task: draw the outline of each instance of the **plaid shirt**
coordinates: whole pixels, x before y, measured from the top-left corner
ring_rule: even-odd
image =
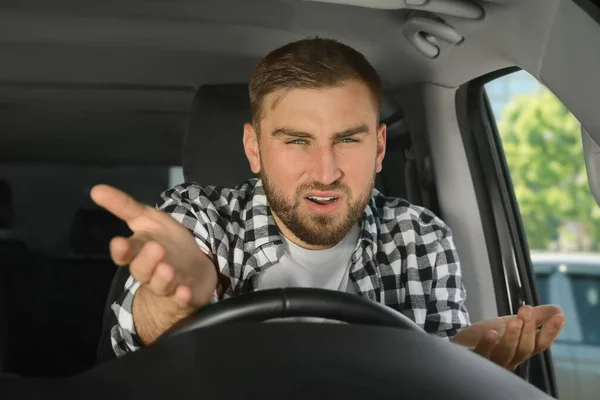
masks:
[[[450,229],[429,210],[409,204],[405,200],[385,197],[375,189],[361,219],[361,233],[351,259],[350,279],[361,296],[386,305],[406,315],[431,334],[448,338],[470,324],[468,313],[464,304],[466,292],[462,282],[460,265]],[[277,262],[284,253],[282,240],[272,215],[260,180],[252,179],[233,189],[193,184],[184,184],[168,190],[161,195],[161,202],[156,206],[190,229],[201,249],[212,254],[220,272],[219,287],[214,295],[215,301],[255,290],[261,270]],[[111,330],[112,348],[118,356],[137,350],[142,344],[134,326],[132,314],[133,297],[140,283],[130,276],[120,297],[112,306],[117,322]]]

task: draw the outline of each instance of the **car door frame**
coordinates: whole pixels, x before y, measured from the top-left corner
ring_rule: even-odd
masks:
[[[527,304],[536,306],[540,303],[524,228],[504,152],[489,100],[484,88],[485,84],[500,77],[521,70],[512,67],[493,72],[459,87],[455,96],[458,123],[465,146],[468,164],[473,176],[473,184],[481,212],[485,235],[484,239],[488,250],[499,315],[515,315],[520,306]],[[550,395],[557,397],[557,391],[551,352],[548,350],[532,358],[517,369],[516,373]]]

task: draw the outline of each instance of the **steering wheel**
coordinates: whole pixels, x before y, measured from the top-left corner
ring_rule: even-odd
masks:
[[[142,400],[176,398],[217,398],[221,400],[256,399],[363,399],[493,400],[516,399],[547,400],[552,398],[514,374],[468,350],[426,333],[407,317],[382,305],[352,294],[316,289],[289,288],[253,292],[212,304],[174,326],[153,344],[67,379],[39,380],[13,380],[0,376],[0,386],[20,391],[27,398],[46,398],[48,393],[67,398]],[[342,321],[350,324],[308,323],[260,323],[267,320],[288,317],[317,317]]]
[[[261,322],[273,319],[296,317],[315,317],[355,324],[383,326],[398,328],[425,333],[423,329],[413,321],[404,315],[386,306],[349,293],[330,290],[311,288],[281,288],[258,291],[230,298],[205,307],[198,312],[180,321],[163,334],[159,340],[207,327],[223,324],[245,322]]]

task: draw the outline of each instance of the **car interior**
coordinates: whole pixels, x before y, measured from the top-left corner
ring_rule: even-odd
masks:
[[[9,390],[17,390],[41,378],[53,383],[76,375],[77,393],[86,393],[85,385],[102,377],[96,358],[103,317],[111,302],[109,293],[117,268],[109,257],[108,242],[113,236],[127,236],[130,232],[125,223],[93,204],[88,193],[94,184],[109,183],[147,204],[154,204],[164,190],[185,180],[207,185],[234,186],[252,177],[242,146],[242,124],[250,119],[247,84],[254,65],[271,50],[286,43],[311,36],[333,37],[361,51],[379,72],[385,88],[380,120],[388,125],[387,149],[382,172],[377,177],[376,188],[388,196],[403,198],[434,211],[452,228],[462,267],[471,322],[514,312],[519,301],[511,290],[510,277],[527,266],[512,247],[507,252],[498,232],[502,227],[487,190],[491,185],[480,150],[485,131],[477,121],[490,121],[478,102],[483,83],[510,71],[525,70],[552,91],[581,123],[588,177],[592,193],[600,202],[600,78],[600,51],[600,5],[594,0],[200,0],[52,1],[33,0],[25,3],[8,1],[0,4],[0,305],[0,373],[24,377]],[[541,364],[540,380],[523,386],[516,385],[505,390],[522,390],[525,399],[556,395],[549,353]],[[518,286],[529,304],[539,303],[533,284],[517,273]],[[126,398],[107,390],[94,393],[99,398]],[[223,341],[231,335],[221,328],[210,337]],[[114,360],[123,372],[136,361]],[[417,398],[418,392],[405,391],[406,398]],[[46,386],[60,393],[62,385]]]

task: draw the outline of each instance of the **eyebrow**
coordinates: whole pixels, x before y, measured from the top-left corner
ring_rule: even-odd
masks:
[[[307,132],[292,129],[283,127],[273,130],[272,136],[276,137],[281,136],[288,136],[297,138],[308,139],[314,139],[315,136]],[[359,134],[364,134],[369,132],[369,127],[365,124],[362,124],[355,126],[336,133],[333,135],[333,139],[337,140],[353,136]]]

